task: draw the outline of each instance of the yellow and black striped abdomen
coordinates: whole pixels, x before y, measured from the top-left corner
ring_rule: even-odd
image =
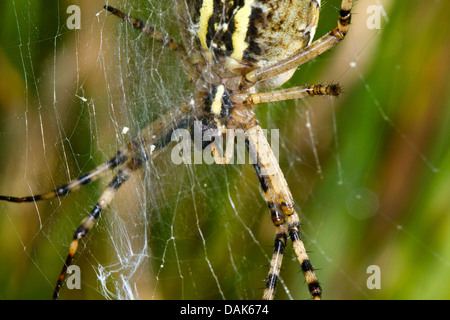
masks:
[[[201,49],[202,54],[207,62],[215,66],[217,70],[224,70],[233,74],[242,74],[252,69],[269,65],[286,58],[298,50],[308,45],[313,37],[317,26],[320,6],[320,0],[188,0],[192,5],[195,34],[197,44]]]

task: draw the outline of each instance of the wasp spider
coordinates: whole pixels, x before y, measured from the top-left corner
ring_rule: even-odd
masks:
[[[277,88],[288,80],[299,66],[328,50],[344,39],[350,23],[352,0],[342,0],[336,28],[316,41],[312,41],[318,22],[321,0],[173,0],[182,39],[182,44],[142,21],[131,17],[112,7],[105,6],[106,10],[130,24],[135,28],[169,48],[178,58],[187,76],[197,91],[183,103],[152,123],[118,151],[110,160],[91,171],[47,193],[23,197],[0,196],[0,200],[15,202],[30,202],[64,196],[99,178],[108,171],[115,171],[115,176],[104,191],[91,211],[75,231],[67,257],[54,290],[53,298],[57,298],[66,275],[66,271],[76,253],[80,241],[94,226],[102,213],[111,203],[117,191],[144,163],[157,157],[170,144],[172,132],[178,128],[192,129],[194,120],[201,121],[204,130],[212,128],[224,133],[226,129],[244,130],[247,149],[256,152],[255,170],[276,231],[273,253],[263,295],[263,299],[273,299],[282,262],[283,254],[289,236],[310,292],[314,299],[320,299],[322,291],[300,236],[300,222],[289,188],[275,157],[254,115],[254,108],[256,104],[321,95],[338,95],[341,88],[337,85],[312,85],[262,92],[261,90]],[[218,158],[213,150],[216,162],[228,160]]]

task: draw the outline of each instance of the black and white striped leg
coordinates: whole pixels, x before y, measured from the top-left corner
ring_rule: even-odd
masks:
[[[238,93],[231,95],[232,102],[238,105],[255,105],[263,103],[282,101],[322,95],[333,96],[338,96],[341,91],[341,87],[337,84],[333,84],[331,85],[310,85],[294,87],[286,89],[275,90],[266,92],[250,93]]]
[[[157,120],[141,131],[139,135],[117,151],[116,155],[94,169],[65,184],[60,185],[50,192],[20,197],[0,195],[0,201],[5,201],[17,203],[32,202],[51,199],[57,197],[63,197],[78,190],[82,187],[100,178],[110,171],[116,170],[122,166],[133,158],[132,162],[136,162],[136,159],[143,159],[140,161],[146,161],[147,154],[154,157],[156,153],[163,149],[167,144],[171,142],[171,135],[172,131],[178,128],[185,128],[189,126],[189,123],[195,119],[194,109],[190,108],[188,101],[181,104],[179,108],[166,113]]]
[[[270,267],[263,295],[263,300],[273,300],[275,296],[276,288],[280,273],[284,252],[286,246],[287,238],[286,227],[284,223],[276,228],[277,229],[274,244],[274,248],[272,256],[270,263]]]
[[[110,170],[113,170],[125,163],[132,154],[132,150],[128,147],[118,151],[115,156],[105,163],[98,166],[94,169],[65,184],[61,185],[49,192],[29,196],[19,197],[8,196],[0,195],[0,201],[5,201],[18,203],[39,201],[51,199],[57,197],[63,197],[78,190],[82,187],[98,179],[104,175]]]
[[[103,8],[110,12],[124,21],[128,23],[132,26],[137,30],[147,35],[151,38],[162,43],[162,45],[171,49],[181,62],[183,68],[191,82],[193,82],[198,78],[199,70],[195,70],[190,63],[184,47],[170,36],[169,35],[159,31],[152,26],[146,23],[142,20],[132,17],[113,7],[107,5]]]
[[[133,170],[138,168],[138,166],[132,167],[128,166],[122,169],[119,169],[117,174],[109,184],[107,188],[103,192],[98,201],[87,217],[83,220],[77,229],[75,230],[68,254],[56,284],[53,294],[53,299],[57,299],[68,269],[77,251],[81,239],[87,236],[88,231],[92,229],[102,213],[111,203],[117,191],[128,179],[131,175]]]
[[[294,209],[291,214],[286,214],[286,218],[288,225],[288,230],[289,236],[293,244],[294,251],[300,264],[309,290],[314,300],[320,300],[321,298],[322,290],[316,276],[312,265],[306,252],[306,250],[300,235],[300,221],[297,213]]]
[[[266,299],[273,299],[276,288],[276,284],[281,266],[282,258],[286,242],[287,233],[292,241],[295,253],[303,271],[307,285],[311,294],[314,299],[320,299],[322,291],[307,254],[303,243],[300,237],[300,222],[299,217],[294,208],[294,202],[287,183],[270,146],[262,130],[258,124],[247,130],[247,146],[251,159],[256,160],[254,167],[259,180],[264,197],[271,213],[272,221],[277,229],[277,233],[271,265],[263,298]]]

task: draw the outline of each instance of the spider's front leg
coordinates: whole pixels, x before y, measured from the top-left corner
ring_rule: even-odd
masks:
[[[270,300],[274,298],[278,278],[281,267],[281,263],[288,233],[293,243],[294,250],[302,269],[310,292],[315,300],[320,299],[322,291],[307,254],[303,243],[300,236],[300,222],[299,217],[294,208],[294,202],[289,188],[275,156],[260,126],[256,125],[248,129],[247,147],[254,165],[256,173],[260,182],[264,197],[270,210],[273,222],[277,229],[276,234],[272,259],[263,298]]]
[[[251,93],[245,92],[233,94],[232,99],[233,103],[237,105],[255,105],[263,103],[269,103],[288,100],[299,99],[314,96],[338,96],[341,91],[341,87],[335,83],[331,85],[310,85],[294,87],[286,89],[275,90],[266,92],[261,92]]]
[[[169,35],[158,30],[152,26],[140,19],[135,18],[128,15],[118,9],[108,5],[104,5],[104,9],[131,25],[131,26],[137,30],[162,44],[162,46],[170,48],[175,55],[179,60],[188,78],[191,83],[195,83],[198,79],[200,71],[199,66],[197,69],[193,67],[193,65],[190,60],[183,45],[179,43],[175,40]]]

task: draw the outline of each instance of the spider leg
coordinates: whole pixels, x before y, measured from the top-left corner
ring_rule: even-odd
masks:
[[[310,45],[300,50],[296,53],[286,59],[272,65],[254,70],[246,74],[242,79],[241,84],[241,88],[248,88],[252,86],[256,83],[273,77],[298,67],[303,64],[311,60],[332,48],[345,38],[348,31],[348,27],[350,23],[352,4],[353,0],[342,0],[339,15],[337,27],[327,34],[315,41]]]
[[[126,162],[119,167],[116,175],[103,192],[96,204],[87,217],[81,223],[75,231],[71,245],[66,259],[56,284],[53,295],[53,299],[57,299],[65,277],[67,270],[70,265],[77,250],[80,240],[85,237],[88,231],[92,229],[103,211],[110,205],[117,191],[129,178],[134,172],[141,168],[145,162],[158,156],[171,141],[171,135],[174,130],[178,128],[188,128],[192,120],[196,119],[195,109],[192,108],[192,104],[196,105],[194,99],[181,104],[179,108],[168,112],[141,131],[139,136],[128,144],[134,146],[134,153]]]
[[[301,265],[302,270],[304,274],[308,288],[315,301],[316,300],[320,300],[322,292],[320,285],[316,276],[312,265],[309,259],[304,245],[301,239],[300,234],[300,220],[297,212],[293,209],[291,214],[286,213],[286,219],[288,223],[288,232],[291,240],[293,244],[294,251]]]
[[[152,26],[146,23],[142,20],[132,17],[113,7],[107,5],[103,8],[110,12],[118,17],[124,21],[132,25],[134,28],[156,40],[162,43],[163,46],[170,48],[181,62],[182,66],[190,81],[194,82],[198,77],[199,72],[193,68],[189,60],[188,56],[184,47],[170,36],[164,33],[157,30]]]
[[[201,102],[194,97],[192,101],[187,101],[181,104],[179,108],[168,112],[162,116],[140,132],[139,135],[117,151],[116,155],[104,163],[98,166],[94,169],[65,184],[61,185],[49,192],[27,196],[19,197],[0,195],[0,201],[4,201],[18,203],[39,201],[51,199],[57,197],[62,197],[78,190],[82,187],[102,177],[110,170],[114,170],[128,161],[135,153],[151,153],[152,150],[146,150],[145,146],[159,150],[166,146],[171,140],[171,134],[175,128],[186,128],[192,120],[196,118],[196,112],[199,110],[194,110],[191,106],[192,103],[201,105]],[[142,154],[141,157],[146,157]]]
[[[281,266],[282,257],[285,244],[286,231],[285,223],[288,222],[288,232],[293,243],[295,253],[301,266],[310,292],[314,299],[320,299],[322,291],[307,254],[299,234],[300,230],[300,223],[298,215],[295,211],[293,198],[277,160],[260,126],[256,125],[248,129],[247,147],[250,154],[250,160],[253,161],[256,173],[260,182],[264,197],[271,212],[273,224],[277,227],[277,232],[271,266],[267,280],[266,289],[264,293],[264,299],[273,299],[277,280]]]
[[[263,300],[273,300],[275,295],[276,288],[280,273],[284,251],[286,245],[287,239],[287,235],[285,223],[281,225],[276,227],[276,234],[274,244],[274,248],[272,256],[270,263],[270,267],[263,295]]]
[[[87,217],[83,220],[79,226],[75,231],[70,248],[53,293],[53,299],[57,299],[65,277],[68,268],[71,264],[73,258],[77,251],[80,239],[84,238],[89,230],[91,230],[104,210],[110,205],[117,191],[128,179],[131,175],[133,171],[139,168],[140,164],[134,161],[127,162],[126,167],[119,169],[117,174],[109,184],[107,188],[103,192],[98,201]]]
[[[141,148],[141,144],[136,138],[118,151],[115,156],[106,162],[98,166],[94,169],[65,184],[61,185],[49,192],[27,196],[19,197],[0,195],[0,201],[5,201],[18,203],[39,201],[43,200],[47,200],[58,197],[62,197],[74,192],[86,185],[97,180],[106,174],[109,170],[113,170],[128,161],[133,153],[137,151],[138,148]]]
[[[101,195],[97,203],[86,218],[81,222],[80,226],[76,229],[68,254],[54,290],[53,299],[57,299],[68,268],[71,263],[73,258],[77,251],[80,239],[84,238],[89,230],[93,228],[100,215],[111,203],[117,191],[129,178],[136,170],[140,169],[145,162],[158,156],[169,145],[172,140],[172,134],[176,129],[181,128],[186,129],[190,127],[192,122],[198,118],[202,111],[204,97],[202,92],[180,104],[178,108],[167,112],[141,131],[136,138],[132,139],[125,147],[121,148],[113,158],[91,171],[68,183],[57,188],[53,191],[37,195],[22,197],[0,196],[0,200],[12,202],[30,202],[64,196],[101,177],[109,170],[117,169],[116,175]]]
[[[116,155],[108,161],[98,166],[94,169],[65,184],[59,186],[55,189],[49,192],[45,193],[21,197],[17,197],[0,195],[0,201],[5,201],[18,203],[27,202],[31,202],[51,199],[57,197],[62,197],[80,189],[83,186],[95,181],[104,175],[105,175],[108,170],[114,170],[118,166],[122,164],[128,160],[131,153],[129,146],[118,151]]]
[[[158,156],[171,141],[171,136],[174,130],[180,128],[188,128],[193,120],[197,119],[197,110],[193,106],[201,106],[201,102],[196,99],[203,99],[200,95],[190,99],[182,104],[176,109],[168,112],[141,131],[139,135],[128,144],[134,147],[132,156],[123,164],[119,167],[116,175],[103,192],[96,204],[89,214],[75,231],[73,239],[70,248],[53,293],[53,299],[57,299],[68,268],[70,265],[78,247],[80,239],[84,238],[89,230],[92,229],[103,211],[110,205],[117,191],[129,178],[134,172],[141,168],[145,162]]]
[[[234,93],[231,97],[234,104],[239,105],[254,105],[262,103],[282,101],[287,100],[304,98],[305,97],[321,95],[338,96],[341,90],[340,86],[334,84],[332,85],[310,85],[294,87],[286,89],[276,90],[266,92],[252,93]]]
[[[175,51],[180,50],[184,51],[184,48],[170,36],[161,32],[157,30],[153,27],[147,24],[142,20],[136,18],[130,17],[130,16],[115,8],[110,6],[104,6],[104,9],[110,12],[130,24],[136,29],[156,40],[161,42],[165,46],[169,47],[171,50]]]

